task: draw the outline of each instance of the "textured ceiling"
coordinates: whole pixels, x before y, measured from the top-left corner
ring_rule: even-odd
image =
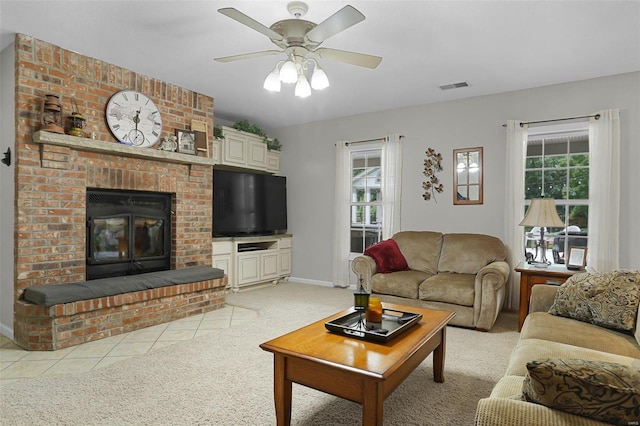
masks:
[[[212,58],[276,48],[266,37],[217,12],[220,7],[234,7],[267,26],[279,20],[290,18],[286,1],[1,1],[0,6],[0,49],[8,46],[18,32],[214,97],[216,116],[232,121],[246,119],[268,129],[370,112],[528,88],[640,70],[640,1],[430,1],[308,1],[309,11],[304,18],[318,24],[348,3],[366,15],[366,20],[325,41],[322,46],[383,56],[382,64],[374,70],[326,60],[320,61],[331,82],[330,87],[305,99],[293,97],[293,85],[284,86],[279,94],[270,93],[262,89],[263,80],[281,56],[271,56],[230,63],[218,63]],[[470,87],[443,91],[438,86],[466,81]]]

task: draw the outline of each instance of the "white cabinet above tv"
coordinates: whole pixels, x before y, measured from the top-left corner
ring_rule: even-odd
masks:
[[[222,126],[223,139],[218,139],[214,141],[214,147],[213,151],[219,153],[218,164],[221,165],[261,171],[275,174],[279,173],[280,163],[280,152],[276,151],[268,150],[263,137],[250,133],[240,131],[230,127]]]

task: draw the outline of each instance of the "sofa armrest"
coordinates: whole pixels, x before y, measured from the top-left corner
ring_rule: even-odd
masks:
[[[536,312],[548,312],[554,301],[559,286],[542,284],[535,284],[531,289],[531,296],[529,308],[529,313]]]
[[[369,256],[365,255],[361,255],[353,259],[351,266],[353,271],[356,275],[358,281],[357,286],[361,277],[363,281],[362,283],[365,289],[369,292],[371,292],[371,279],[373,275],[377,272],[377,268],[374,259]]]
[[[504,261],[495,261],[485,266],[479,270],[476,276],[476,283],[491,282],[494,290],[498,290],[506,285],[510,273],[510,269],[508,263]],[[488,280],[484,279],[489,277],[494,275],[494,279]]]
[[[604,426],[609,424],[584,417],[549,408],[542,405],[515,399],[491,397],[482,399],[478,402],[475,418],[475,426],[497,426],[528,425],[563,426],[567,425],[578,426]]]
[[[506,289],[506,284],[509,277],[510,271],[508,263],[504,261],[495,261],[481,268],[476,275],[474,287],[475,288],[474,305],[474,324],[477,329],[488,331],[494,324],[503,306]]]

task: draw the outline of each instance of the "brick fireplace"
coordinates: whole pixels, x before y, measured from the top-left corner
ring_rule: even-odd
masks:
[[[211,267],[212,174],[213,161],[209,158],[117,144],[111,135],[104,120],[105,107],[110,96],[119,90],[130,89],[141,91],[153,99],[163,115],[163,136],[172,135],[176,129],[188,129],[192,118],[209,124],[208,140],[213,138],[213,99],[209,97],[19,34],[16,40],[16,140],[15,165],[16,175],[15,224],[14,340],[18,345],[31,350],[56,349],[223,307],[226,278],[138,292],[116,297],[101,298],[50,307],[31,305],[20,298],[26,287],[85,281],[86,275],[86,188],[146,191],[171,194],[171,270],[203,265]],[[95,135],[95,140],[38,131],[40,101],[46,93],[57,93],[70,111],[72,97],[88,122],[87,133]]]

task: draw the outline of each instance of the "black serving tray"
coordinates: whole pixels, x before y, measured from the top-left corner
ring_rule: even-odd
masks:
[[[422,314],[412,313],[388,309],[383,309],[382,323],[366,323],[365,329],[358,325],[361,320],[365,319],[365,313],[356,311],[325,323],[326,329],[331,332],[360,339],[384,343],[401,334],[421,320]]]

